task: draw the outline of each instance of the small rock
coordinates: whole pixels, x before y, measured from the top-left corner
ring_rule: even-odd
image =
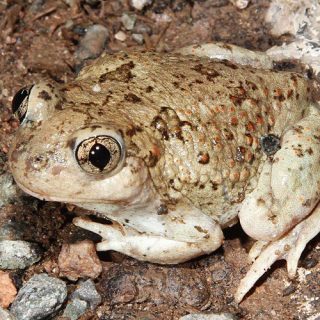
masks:
[[[142,10],[145,6],[151,4],[152,2],[152,0],[131,0],[131,4],[134,8],[138,10]]]
[[[7,308],[11,304],[15,297],[17,293],[17,292],[16,288],[11,279],[8,273],[0,270],[0,306],[4,308]],[[2,319],[1,317],[0,315],[0,319]]]
[[[245,9],[248,5],[250,1],[251,0],[230,0],[234,6],[235,6],[239,9]]]
[[[115,39],[116,39],[123,42],[124,41],[125,41],[127,36],[126,35],[123,31],[120,31],[118,32],[114,35]]]
[[[0,319],[3,320],[16,320],[13,315],[10,314],[9,311],[6,310],[0,307]]]
[[[148,25],[143,22],[138,21],[135,25],[133,29],[133,33],[141,34],[145,34],[143,33],[150,35],[152,34],[152,28]]]
[[[133,41],[134,40],[139,44],[143,44],[144,40],[144,38],[142,34],[137,34],[136,33],[132,34]]]
[[[33,1],[31,6],[30,7],[30,11],[34,13],[35,13],[41,10],[45,1],[46,0],[37,0]]]
[[[211,314],[200,313],[196,313],[194,314],[190,314],[182,317],[178,320],[237,320],[237,318],[236,316],[229,313],[225,313],[215,314],[211,313]]]
[[[80,42],[79,47],[76,52],[76,58],[82,61],[84,60],[98,57],[102,52],[104,48],[109,35],[107,28],[101,25],[93,25],[88,27],[87,31],[84,37]]]
[[[88,280],[80,283],[78,288],[73,292],[71,296],[71,300],[64,311],[63,316],[64,317],[70,318],[70,320],[76,320],[89,308],[94,309],[97,305],[101,303],[101,297],[97,291],[94,284],[92,280]]]
[[[23,236],[25,234],[25,230],[28,230],[29,226],[26,222],[22,221],[17,221],[7,220],[1,225],[0,226],[0,240],[20,240]]]
[[[1,188],[0,197],[0,207],[1,207],[14,201],[18,196],[19,191],[16,185],[13,180],[12,175],[8,173],[5,173],[0,175],[0,190]]]
[[[80,316],[84,314],[88,306],[87,302],[79,299],[74,299],[70,302],[69,302],[65,309],[63,313],[63,317],[65,317],[71,320],[77,320]]]
[[[0,243],[0,268],[5,269],[23,269],[35,263],[40,260],[41,256],[41,251],[38,245],[34,243],[29,242],[20,240],[2,240]]]
[[[101,303],[101,297],[99,293],[97,291],[94,282],[90,279],[80,283],[80,284],[78,288],[72,293],[71,298],[72,299],[79,299],[87,302],[90,308],[93,309]]]
[[[39,320],[50,316],[60,309],[67,296],[67,286],[62,280],[52,277],[50,277],[44,273],[43,274],[35,275],[21,288],[11,307],[12,314],[20,320]]]
[[[75,281],[82,277],[96,278],[99,276],[102,270],[102,266],[100,261],[97,255],[95,250],[95,246],[93,242],[88,240],[83,241],[72,244],[64,244],[59,255],[58,263],[60,270],[60,276],[65,276],[70,280]]]
[[[122,17],[121,18],[122,23],[126,30],[132,30],[134,28],[136,20],[136,15],[134,14],[123,13]]]

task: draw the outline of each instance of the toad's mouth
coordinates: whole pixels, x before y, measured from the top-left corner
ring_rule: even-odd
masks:
[[[120,206],[126,206],[130,205],[131,202],[129,198],[129,200],[97,199],[91,198],[81,197],[81,195],[77,195],[76,198],[70,197],[62,197],[49,195],[43,192],[37,192],[31,189],[26,186],[21,182],[16,179],[15,180],[15,181],[18,186],[22,191],[31,196],[43,201],[49,201],[56,202],[69,203],[74,204],[80,207],[83,207],[82,204],[97,204],[97,205],[101,204]],[[94,209],[90,210],[94,212]]]

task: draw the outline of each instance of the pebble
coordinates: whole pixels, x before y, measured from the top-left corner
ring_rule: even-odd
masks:
[[[7,220],[1,225],[0,226],[0,240],[18,240],[22,239],[23,235],[25,234],[25,230],[28,230],[29,226],[26,222],[22,221],[17,221]]]
[[[122,23],[126,30],[133,30],[134,27],[136,22],[136,15],[134,14],[123,13],[122,17],[121,18]]]
[[[131,0],[131,4],[134,8],[138,10],[142,10],[145,6],[151,4],[152,2],[152,0]]]
[[[17,293],[17,292],[16,288],[11,279],[8,273],[0,270],[0,307],[7,308],[13,301]],[[0,319],[2,319],[1,316]]]
[[[81,278],[87,277],[92,278],[97,278],[100,274],[102,270],[102,266],[100,261],[96,253],[95,246],[93,242],[88,240],[84,240],[73,244],[64,244],[59,255],[58,259],[58,263],[60,271],[60,276],[66,276],[70,281],[75,281]]]
[[[95,287],[94,282],[90,279],[80,283],[78,287],[72,294],[70,298],[70,301],[64,311],[63,316],[69,318],[72,320],[77,320],[88,308],[95,309],[95,307],[101,303],[101,296],[97,291]]]
[[[124,41],[125,41],[127,37],[125,33],[122,31],[117,32],[114,36],[114,38],[118,40],[123,42]]]
[[[93,309],[101,303],[101,297],[99,293],[97,291],[94,282],[90,279],[80,283],[77,289],[72,293],[71,298],[72,299],[79,299],[87,302],[90,308]]]
[[[11,307],[11,312],[18,320],[35,320],[44,319],[47,317],[51,316],[60,309],[67,296],[67,285],[61,280],[53,277],[49,277],[46,273],[35,275],[26,282],[23,287],[19,290],[18,294]]]
[[[200,313],[196,313],[194,314],[190,314],[182,317],[178,320],[236,320],[238,319],[236,316],[229,313],[224,313],[216,314],[212,313],[210,314]]]
[[[80,316],[84,314],[88,306],[86,301],[85,301],[78,299],[74,299],[70,301],[66,307],[63,313],[63,317],[64,317],[70,320],[77,320]]]
[[[101,25],[93,25],[88,28],[86,34],[80,42],[79,46],[75,54],[77,59],[81,61],[98,57],[102,52],[105,47],[107,41],[109,36],[108,29]]]
[[[0,240],[0,268],[5,269],[23,269],[35,263],[40,260],[41,256],[41,252],[40,247],[36,244],[25,241],[19,240]]]
[[[0,308],[0,320],[18,320],[16,319],[15,319],[13,315],[11,315],[9,311],[6,310],[1,307]]]
[[[0,191],[1,189],[0,196],[0,207],[2,207],[14,201],[18,196],[18,191],[19,193],[17,186],[15,185],[11,174],[7,173],[5,173],[0,175]]]
[[[132,34],[133,41],[134,40],[139,44],[143,44],[144,40],[144,38],[142,34],[137,34],[136,33]]]
[[[151,35],[152,33],[152,28],[148,25],[142,22],[140,22],[138,21],[135,25],[133,29],[133,33],[142,34],[147,33],[145,34]]]
[[[251,0],[231,0],[232,4],[236,6],[239,9],[245,9],[248,5],[250,1]]]

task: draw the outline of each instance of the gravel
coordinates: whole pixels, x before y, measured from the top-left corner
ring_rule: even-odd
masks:
[[[191,314],[181,317],[180,320],[237,320],[237,317],[229,313],[222,313],[218,314],[214,313],[207,314],[201,313],[197,313],[195,314]]]
[[[67,287],[64,281],[47,275],[44,272],[43,274],[35,275],[26,282],[19,292],[11,307],[12,314],[20,320],[36,320],[43,319],[49,316],[51,316],[60,309],[67,296]]]
[[[25,241],[19,240],[2,240],[0,243],[0,268],[5,269],[23,269],[35,263],[40,260],[41,256],[41,252],[40,247],[36,244]]]

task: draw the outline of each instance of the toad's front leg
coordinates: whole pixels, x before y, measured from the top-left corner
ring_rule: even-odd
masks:
[[[137,210],[132,212],[123,213],[119,216],[115,218],[116,222],[111,225],[106,225],[98,223],[82,218],[74,218],[75,225],[91,231],[102,236],[103,242],[97,244],[97,250],[101,251],[110,250],[114,250],[125,254],[140,260],[163,264],[173,264],[183,262],[198,256],[212,252],[220,246],[223,240],[223,235],[219,224],[196,208],[189,204],[179,204],[169,210],[160,214],[148,212],[148,209],[142,212]]]
[[[252,249],[250,254],[252,258],[257,258],[246,276],[242,281],[235,298],[240,301],[262,274],[278,259],[287,259],[289,276],[294,276],[300,255],[306,245],[320,230],[320,207],[314,209],[319,201],[320,194],[320,117],[318,109],[311,107],[310,114],[285,133],[282,138],[281,148],[275,155],[273,161],[265,162],[257,187],[245,200],[239,214],[241,224],[246,233],[259,241]]]

